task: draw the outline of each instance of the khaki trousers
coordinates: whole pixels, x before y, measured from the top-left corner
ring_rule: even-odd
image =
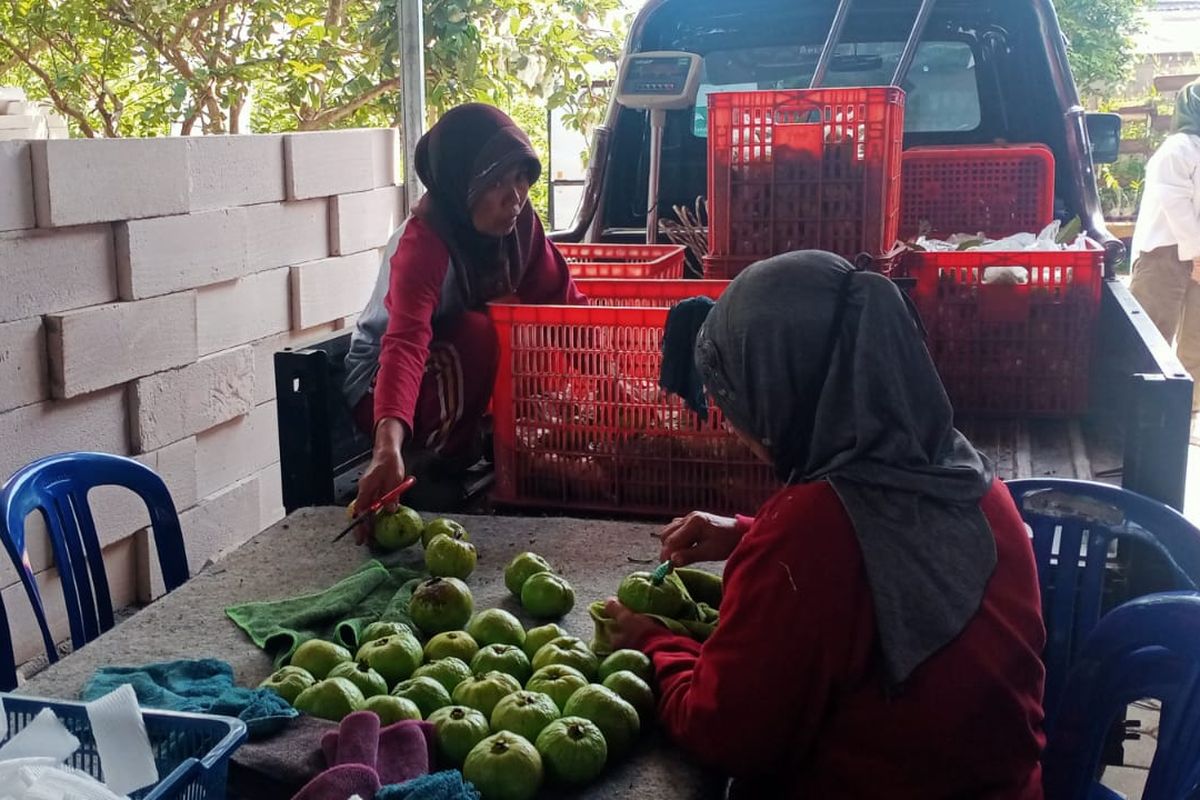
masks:
[[[1192,279],[1192,263],[1179,260],[1177,248],[1173,246],[1156,249],[1142,255],[1134,265],[1131,291],[1166,340],[1174,343],[1181,363],[1197,382],[1193,397],[1193,412],[1200,411],[1200,284]]]

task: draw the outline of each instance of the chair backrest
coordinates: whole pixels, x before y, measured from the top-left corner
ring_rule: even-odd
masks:
[[[1195,589],[1200,582],[1200,531],[1177,512],[1161,503],[1113,486],[1066,479],[1015,480],[1007,484],[1021,514],[1032,531],[1047,638],[1043,659],[1047,670],[1044,706],[1049,730],[1053,725],[1059,701],[1069,671],[1088,633],[1101,618],[1106,570],[1113,542],[1137,542],[1141,553],[1155,554],[1173,577],[1172,589]]]
[[[189,572],[178,515],[167,486],[152,469],[130,458],[98,453],[68,453],[43,458],[18,470],[0,489],[0,535],[24,586],[51,662],[58,658],[28,554],[25,526],[26,517],[36,510],[42,514],[50,539],[53,557],[62,582],[73,647],[79,648],[113,626],[113,610],[99,539],[88,501],[88,491],[99,486],[121,486],[137,494],[146,505],[160,561],[165,588],[169,592],[187,580]],[[16,678],[11,633],[0,601],[0,691],[16,686]]]
[[[1180,800],[1200,796],[1200,594],[1192,591],[1144,595],[1106,614],[1087,639],[1069,676],[1056,729],[1051,733],[1043,762],[1046,800],[1083,800],[1092,796],[1105,741],[1115,720],[1122,719],[1129,704],[1142,699],[1158,699],[1162,707],[1156,748],[1142,800]]]

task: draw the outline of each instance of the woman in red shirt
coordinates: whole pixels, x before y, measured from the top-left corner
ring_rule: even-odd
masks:
[[[750,518],[734,520],[695,514],[668,527],[662,534],[662,556],[676,566],[727,559],[719,624],[705,644],[675,634],[609,600],[616,645],[641,649],[653,658],[660,695],[659,714],[669,734],[701,760],[734,776],[733,796],[816,798],[1004,798],[1041,800],[1043,628],[1032,546],[1014,503],[987,461],[953,426],[951,407],[905,299],[892,282],[823,252],[800,252],[777,257],[752,266],[729,287],[693,336],[696,375],[742,440],[775,468],[785,487]]]
[[[406,474],[405,455],[418,450],[433,454],[437,470],[443,474],[466,470],[481,456],[480,424],[489,402],[497,368],[498,344],[485,307],[488,302],[505,299],[532,304],[587,302],[574,285],[566,262],[546,237],[540,219],[527,201],[529,190],[541,173],[541,164],[526,134],[503,112],[485,104],[466,104],[447,112],[416,145],[415,168],[427,191],[407,221],[390,239],[373,296],[357,323],[346,365],[345,393],[359,425],[374,436],[373,458],[359,485],[356,507],[363,508],[402,482]],[[360,544],[367,532],[357,531]]]

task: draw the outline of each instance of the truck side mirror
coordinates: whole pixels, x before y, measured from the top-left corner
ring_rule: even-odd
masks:
[[[1091,158],[1093,163],[1100,164],[1115,163],[1120,155],[1121,133],[1122,121],[1119,115],[1111,113],[1087,113],[1086,118],[1086,126],[1091,148]]]

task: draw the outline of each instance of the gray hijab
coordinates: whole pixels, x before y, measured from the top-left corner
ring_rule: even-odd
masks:
[[[843,258],[814,250],[780,255],[750,267],[730,285],[707,318],[696,340],[696,365],[716,403],[733,424],[766,445],[781,479],[792,484],[827,480],[833,487],[852,521],[863,554],[889,687],[903,683],[917,666],[955,639],[977,612],[996,562],[995,539],[979,504],[994,480],[991,465],[953,425],[951,407],[915,320],[898,288],[884,276],[856,271]]]

